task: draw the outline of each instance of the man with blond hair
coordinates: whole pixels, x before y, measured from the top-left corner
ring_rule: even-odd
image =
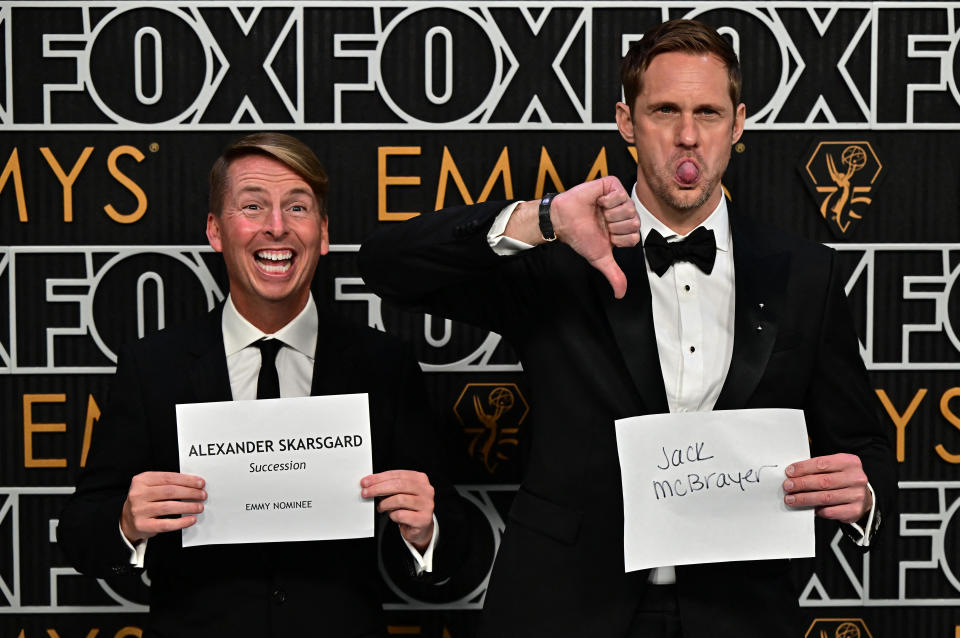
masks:
[[[357,498],[378,499],[377,509],[390,517],[381,541],[384,553],[407,562],[410,573],[432,573],[453,563],[456,522],[443,511],[447,488],[435,496],[435,448],[420,370],[410,352],[380,332],[346,323],[316,303],[310,289],[318,261],[329,249],[326,175],[315,154],[299,140],[283,134],[260,133],[236,141],[216,161],[211,172],[207,236],[213,249],[223,254],[231,290],[225,302],[204,317],[145,338],[120,353],[110,399],[97,426],[88,463],[60,519],[58,538],[70,561],[80,572],[99,577],[147,569],[151,584],[147,636],[383,636],[387,630],[381,605],[376,539],[181,547],[180,531],[201,520],[207,493],[204,478],[179,473],[175,404],[368,392],[374,475],[357,478]],[[437,542],[442,519],[445,543]]]

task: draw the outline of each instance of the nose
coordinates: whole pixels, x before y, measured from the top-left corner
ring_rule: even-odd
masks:
[[[274,206],[270,208],[264,221],[263,231],[268,234],[277,237],[283,236],[287,232],[286,219],[283,213],[282,207],[278,206]]]
[[[676,134],[677,136],[676,142],[678,146],[685,147],[693,147],[697,146],[698,142],[699,133],[693,113],[683,113],[678,121]]]

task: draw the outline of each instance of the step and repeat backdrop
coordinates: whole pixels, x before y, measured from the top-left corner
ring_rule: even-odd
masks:
[[[523,474],[527,421],[538,406],[528,403],[521,363],[501,337],[434,316],[402,314],[370,293],[356,270],[357,247],[373,229],[458,203],[541,196],[602,175],[618,175],[629,189],[637,163],[613,125],[619,62],[627,47],[652,25],[675,16],[703,19],[731,38],[742,60],[748,121],[724,182],[735,210],[836,247],[848,274],[847,286],[881,415],[895,447],[900,470],[899,520],[892,520],[884,543],[863,557],[823,525],[817,559],[795,563],[805,625],[795,638],[960,638],[960,197],[960,2],[540,2],[506,1],[457,2],[128,2],[0,2],[0,430],[0,636],[15,638],[119,638],[141,635],[149,578],[89,579],[67,566],[56,541],[57,514],[84,464],[121,344],[206,311],[223,299],[227,291],[221,260],[205,243],[206,173],[223,146],[247,132],[278,129],[299,136],[315,149],[330,173],[331,254],[322,262],[315,287],[343,313],[417,344],[452,471],[479,541],[468,575],[435,593],[408,591],[386,572],[391,634],[455,638],[472,636],[511,497]]]

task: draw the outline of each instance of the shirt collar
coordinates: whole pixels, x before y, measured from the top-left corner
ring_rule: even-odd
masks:
[[[722,196],[718,205],[714,210],[698,227],[704,227],[714,232],[717,249],[724,252],[729,251],[730,243],[729,216],[725,196]],[[667,240],[677,240],[685,238],[687,235],[680,236],[660,221],[641,203],[636,194],[635,185],[632,192],[632,199],[637,209],[641,222],[641,243],[645,241],[650,230],[655,229]]]
[[[264,333],[253,325],[239,313],[232,301],[232,297],[228,295],[223,309],[222,326],[225,354],[229,356],[265,337],[280,339],[285,345],[294,349],[313,360],[316,350],[319,320],[317,308],[311,293],[306,304],[297,316],[273,334]]]

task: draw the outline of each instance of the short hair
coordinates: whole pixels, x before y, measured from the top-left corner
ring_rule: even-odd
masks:
[[[693,54],[711,54],[719,58],[727,70],[729,82],[729,92],[734,108],[739,104],[742,79],[738,58],[730,43],[713,28],[699,21],[683,19],[675,19],[658,25],[647,31],[640,40],[632,45],[622,61],[620,75],[627,107],[632,111],[637,97],[643,90],[643,74],[657,55],[669,52],[681,52]]]
[[[252,155],[261,155],[277,160],[297,174],[309,185],[317,201],[320,215],[325,219],[327,215],[327,201],[328,180],[325,170],[316,155],[308,146],[298,139],[282,133],[262,132],[249,135],[229,145],[214,163],[209,176],[209,211],[220,217],[228,187],[228,170],[233,161],[239,158]]]

